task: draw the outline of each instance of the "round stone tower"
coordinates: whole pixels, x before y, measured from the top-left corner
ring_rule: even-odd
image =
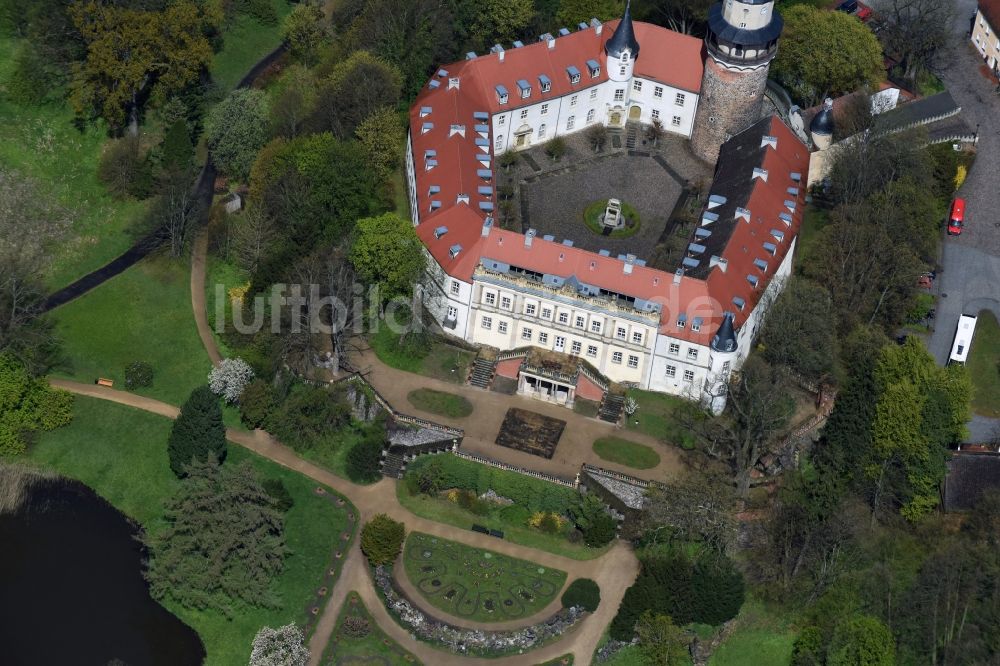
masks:
[[[692,147],[696,155],[711,163],[716,162],[721,144],[759,119],[770,64],[777,52],[778,39],[783,27],[782,17],[774,10],[774,0],[724,0],[710,7],[705,45],[707,54],[705,63],[702,86],[692,139]]]
[[[725,312],[720,327],[710,343],[710,368],[703,400],[704,404],[716,415],[721,414],[726,405],[727,383],[737,361],[739,353],[737,335],[734,324],[734,318],[732,312]]]

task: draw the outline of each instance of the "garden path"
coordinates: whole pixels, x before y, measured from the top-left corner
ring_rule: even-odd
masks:
[[[192,307],[199,336],[212,363],[216,366],[221,363],[222,357],[213,335],[207,316],[207,306],[205,292],[208,236],[206,230],[200,230],[193,244],[190,279],[190,286]]]
[[[530,653],[532,661],[541,662],[571,651],[575,656],[575,663],[588,664],[605,628],[613,618],[626,590],[638,574],[639,564],[629,547],[620,541],[602,557],[586,561],[575,560],[425,519],[412,514],[399,504],[395,491],[395,480],[385,479],[368,486],[356,485],[298,457],[292,450],[261,430],[250,432],[227,428],[227,439],[347,496],[359,510],[361,524],[379,513],[385,513],[396,520],[404,522],[409,529],[456,541],[472,547],[486,549],[566,571],[570,580],[579,577],[591,578],[600,585],[602,600],[596,612],[586,618],[578,628],[562,639]],[[311,642],[314,666],[318,665],[322,652],[335,626],[337,615],[345,592],[353,589],[359,592],[384,631],[427,664],[452,664],[487,663],[505,666],[525,663],[524,656],[499,659],[473,659],[434,649],[414,639],[391,618],[377,595],[362,558],[359,547],[355,544],[349,554],[335,589],[318,623]],[[180,413],[177,407],[154,399],[115,389],[61,379],[51,378],[52,386],[81,395],[107,400],[158,414],[173,419]]]

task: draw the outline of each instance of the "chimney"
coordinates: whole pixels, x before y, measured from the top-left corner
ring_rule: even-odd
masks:
[[[492,228],[494,221],[493,217],[487,216],[484,221],[481,234],[484,238],[488,237]]]
[[[678,268],[674,274],[673,281],[673,285],[680,285],[684,272],[683,268]]]
[[[590,24],[594,28],[596,35],[602,35],[603,26],[602,22],[596,18],[592,18]]]
[[[525,235],[524,246],[527,248],[531,248],[533,239],[537,233],[535,229],[529,229]]]
[[[634,264],[635,264],[636,256],[632,254],[628,254],[626,257],[623,268],[624,275],[629,275],[632,273]]]
[[[497,43],[489,50],[493,53],[496,53],[500,62],[503,62],[505,57],[505,51],[501,44]]]

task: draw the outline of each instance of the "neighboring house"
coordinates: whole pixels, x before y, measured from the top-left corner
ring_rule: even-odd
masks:
[[[971,39],[976,48],[988,66],[995,74],[1000,73],[1000,31],[1000,0],[979,0],[977,12],[975,16]]]
[[[702,400],[718,411],[725,405],[725,383],[749,353],[768,303],[780,291],[788,274],[805,203],[809,150],[777,116],[757,120],[766,72],[782,25],[770,2],[732,0],[715,11],[709,51],[714,70],[707,72],[700,41],[657,26],[632,22],[628,10],[620,22],[581,24],[578,31],[543,36],[537,43],[492,51],[439,69],[412,106],[406,165],[413,222],[427,252],[431,281],[423,301],[446,334],[503,351],[531,347],[583,360],[613,382]],[[639,256],[596,253],[528,231],[523,234],[494,227],[494,157],[508,149],[520,149],[596,123],[619,127],[628,121],[662,120],[666,130],[691,138],[696,114],[713,127],[700,138],[701,153],[719,156],[709,200],[689,241],[683,261],[672,271],[653,269]],[[519,386],[572,403],[574,377],[519,376]],[[699,106],[701,86],[709,86],[713,98]],[[724,138],[709,147],[716,133]]]

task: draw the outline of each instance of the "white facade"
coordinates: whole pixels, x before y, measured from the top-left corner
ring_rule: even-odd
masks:
[[[629,76],[623,81],[608,80],[592,85],[586,85],[592,74],[584,69],[581,73],[580,89],[561,97],[547,99],[534,104],[493,114],[490,121],[494,155],[499,155],[509,149],[521,150],[542,144],[556,136],[569,134],[599,123],[612,127],[623,127],[627,121],[637,121],[648,125],[658,118],[666,131],[690,138],[698,102],[698,95],[651,79]],[[507,92],[508,104],[523,103],[527,98],[521,98],[522,91],[516,88]],[[530,95],[539,96],[539,81],[530,81]],[[568,76],[564,71],[557,75]]]

